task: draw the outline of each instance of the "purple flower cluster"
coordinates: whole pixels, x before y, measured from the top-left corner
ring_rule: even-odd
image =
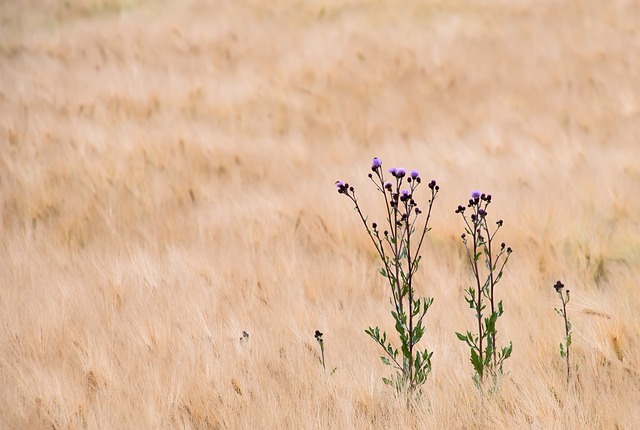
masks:
[[[347,183],[345,183],[341,181],[337,181],[336,184],[337,189],[339,194],[348,194],[349,191],[353,192],[354,188]]]
[[[391,181],[385,181],[384,174],[382,170],[382,161],[379,157],[374,157],[371,163],[371,172],[368,176],[376,185],[379,191],[390,193],[388,202],[390,207],[399,210],[399,204],[402,203],[407,211],[406,218],[412,213],[418,215],[422,213],[417,204],[413,198],[414,191],[421,182],[421,178],[418,170],[412,170],[407,175],[407,169],[393,167],[388,171],[395,179],[395,184]],[[355,201],[354,188],[347,183],[337,180],[336,185],[338,193],[346,195]],[[439,187],[434,179],[428,185],[432,192],[433,196],[439,191]],[[403,184],[406,178],[407,189],[400,189]],[[401,220],[406,222],[406,219]]]

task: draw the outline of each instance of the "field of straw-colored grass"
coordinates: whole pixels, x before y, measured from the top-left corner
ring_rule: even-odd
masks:
[[[132,428],[262,429],[437,428],[634,429],[640,427],[640,8],[638,1],[457,0],[195,1],[84,0],[0,1],[0,429]],[[423,345],[434,351],[433,368],[421,400],[410,409],[380,379],[390,374],[364,329],[375,323],[393,333],[387,290],[371,245],[349,201],[335,192],[338,178],[355,186],[366,212],[381,220],[381,204],[366,177],[374,155],[390,166],[418,169],[426,180],[436,179],[441,187],[419,277],[418,293],[434,297]],[[476,188],[493,194],[490,216],[506,220],[499,237],[515,249],[499,291],[505,307],[497,342],[515,347],[499,394],[480,402],[466,348],[453,333],[473,328],[473,315],[462,295],[471,282],[459,237],[463,222],[453,211]],[[560,278],[571,291],[574,379],[568,388],[558,347],[565,327],[553,309],[560,302],[551,285]],[[323,373],[313,332],[323,330],[328,371]]]

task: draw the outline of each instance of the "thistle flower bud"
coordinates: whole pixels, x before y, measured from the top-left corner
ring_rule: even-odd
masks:
[[[553,286],[557,292],[560,292],[564,287],[563,283],[559,280],[558,280],[554,286]]]
[[[379,158],[375,157],[374,156],[372,163],[372,167],[370,168],[374,171],[376,171],[382,166],[382,162]]]

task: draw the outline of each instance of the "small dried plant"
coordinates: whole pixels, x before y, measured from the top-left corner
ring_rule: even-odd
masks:
[[[382,161],[377,157],[372,160],[371,171],[368,176],[382,197],[386,214],[386,222],[380,226],[375,222],[369,223],[359,204],[354,187],[339,180],[336,184],[339,193],[350,199],[383,265],[379,272],[387,280],[390,291],[391,313],[400,342],[399,350],[388,340],[386,332],[380,330],[378,326],[370,327],[365,331],[382,349],[385,354],[380,357],[383,363],[396,369],[396,373],[390,378],[383,378],[384,383],[395,387],[397,391],[412,391],[425,383],[431,370],[432,353],[425,349],[419,350],[417,346],[425,333],[424,318],[433,302],[433,298],[421,298],[417,296],[415,278],[422,258],[420,254],[426,233],[430,230],[429,225],[433,204],[440,188],[433,180],[427,184],[430,191],[426,204],[426,213],[423,224],[418,221],[423,213],[418,204],[417,192],[423,180],[415,169],[408,174],[404,168],[390,168],[391,177],[388,181],[382,168]]]
[[[496,234],[504,224],[502,220],[497,221],[494,228],[489,227],[487,208],[492,200],[491,195],[473,191],[466,207],[459,205],[455,212],[461,216],[465,224],[465,232],[461,236],[467,254],[469,266],[472,273],[475,285],[467,288],[465,300],[474,311],[477,322],[477,334],[467,330],[466,334],[456,333],[457,337],[470,347],[470,360],[474,369],[474,380],[480,388],[488,375],[492,376],[495,384],[498,375],[503,374],[503,363],[512,354],[512,343],[499,349],[497,345],[497,321],[504,313],[502,301],[496,298],[495,289],[502,277],[512,251],[503,241],[496,250]],[[488,304],[489,315],[485,317]],[[471,215],[465,214],[468,208]]]
[[[323,367],[324,370],[326,370],[325,359],[325,354],[324,341],[322,337],[323,333],[318,330],[316,330],[314,336],[320,347],[321,353],[321,363]]]
[[[321,353],[319,360],[322,365],[324,371],[326,371],[325,352],[325,347],[324,343],[323,334],[320,330],[316,330],[314,334],[314,336],[316,340],[319,345]],[[337,368],[338,367],[334,367],[330,372],[330,376],[334,374],[336,372]]]
[[[568,318],[566,307],[570,299],[570,290],[566,289],[563,296],[564,285],[559,279],[553,286],[561,300],[562,308],[554,308],[557,313],[564,319],[565,331],[564,341],[559,344],[559,349],[561,357],[566,360],[567,376],[567,382],[569,382],[571,377],[570,358],[570,348],[572,341],[571,323]]]

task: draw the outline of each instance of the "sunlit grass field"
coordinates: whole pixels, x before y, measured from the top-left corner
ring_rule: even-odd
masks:
[[[640,425],[640,3],[634,1],[380,0],[370,1],[196,0],[0,1],[0,429],[165,429],[423,429],[637,429]],[[418,169],[425,180],[436,179],[441,188],[418,278],[418,293],[435,298],[426,320],[424,346],[434,351],[433,369],[420,400],[408,403],[380,380],[390,372],[364,330],[372,324],[393,333],[388,291],[373,249],[350,203],[336,192],[337,179],[356,186],[363,210],[382,221],[384,208],[366,176],[375,155],[391,166]],[[481,399],[474,385],[467,350],[454,333],[472,328],[473,316],[462,294],[472,281],[461,242],[462,220],[453,213],[475,188],[492,194],[491,217],[505,219],[499,235],[515,249],[498,292],[505,306],[497,341],[514,347],[498,394]],[[571,291],[574,378],[568,386],[558,347],[565,333],[553,284],[560,278]],[[327,372],[322,370],[314,330],[324,332]]]

